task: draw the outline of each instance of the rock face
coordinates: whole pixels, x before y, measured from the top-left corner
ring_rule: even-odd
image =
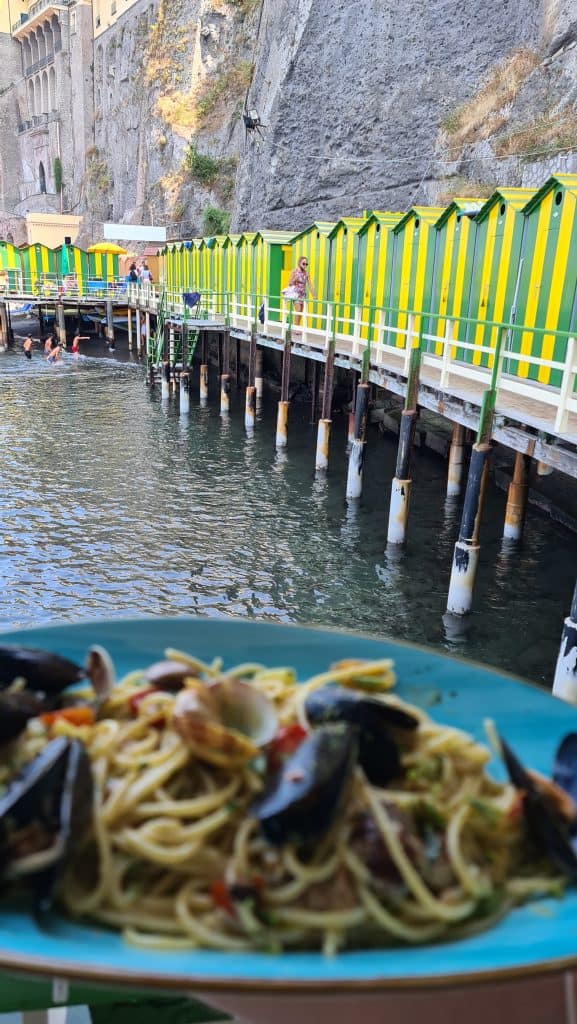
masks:
[[[380,0],[333,0],[299,0],[298,4],[265,0],[252,100],[268,127],[264,143],[252,145],[240,169],[234,221],[239,228],[257,224],[280,228],[303,227],[316,217],[333,218],[340,213],[359,213],[365,208],[400,210],[423,199],[425,183],[434,176],[436,138],[442,118],[473,93],[494,64],[518,47],[539,47],[543,14],[539,0],[489,0],[480,6],[476,0],[414,0],[406,4],[384,3]]]
[[[577,168],[577,0],[440,0],[265,0],[136,0],[110,28],[93,38],[90,5],[73,1],[61,12],[62,46],[55,59],[60,129],[52,115],[15,136],[31,111],[17,42],[0,36],[0,218],[25,209],[59,209],[53,177],[54,155],[61,146],[66,208],[86,214],[83,240],[98,235],[102,219],[167,223],[173,237],[207,232],[207,212],[216,215],[213,231],[225,224],[221,211],[232,210],[232,229],[279,228],[300,230],[316,218],[332,218],[369,209],[403,210],[416,203],[444,203],[453,195],[487,195],[499,184],[538,185],[553,171]],[[242,119],[244,105],[257,110],[265,129],[245,135]],[[48,177],[45,194],[36,182],[41,161]]]

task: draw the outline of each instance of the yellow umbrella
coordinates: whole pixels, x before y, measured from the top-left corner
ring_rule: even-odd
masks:
[[[110,242],[101,242],[91,245],[86,251],[89,253],[101,253],[121,255],[125,255],[128,251],[117,244]]]

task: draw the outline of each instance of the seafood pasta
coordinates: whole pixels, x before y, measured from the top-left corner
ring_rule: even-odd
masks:
[[[496,738],[512,781],[495,783],[485,771],[490,751],[463,732],[438,723],[392,694],[394,671],[390,660],[341,662],[299,685],[292,669],[246,664],[225,671],[219,659],[209,665],[178,651],[166,651],[167,660],[131,674],[112,687],[112,667],[105,651],[94,648],[87,669],[93,687],[53,696],[49,711],[36,706],[0,751],[0,768],[6,788],[0,799],[1,842],[7,880],[28,879],[42,905],[49,906],[53,890],[70,914],[121,929],[129,942],[156,949],[203,947],[224,950],[323,948],[328,955],[346,947],[426,942],[463,936],[491,925],[513,905],[538,894],[561,894],[564,878],[577,876],[577,858],[571,847],[576,805],[560,787],[525,770],[506,745]],[[52,827],[30,797],[48,770],[63,803],[51,809]],[[14,698],[31,688],[25,666],[5,693]],[[562,745],[573,754],[575,736]]]

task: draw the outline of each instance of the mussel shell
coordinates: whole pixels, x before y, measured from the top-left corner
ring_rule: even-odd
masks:
[[[75,843],[82,839],[84,831],[92,813],[93,787],[90,762],[83,745],[79,741],[58,737],[50,742],[12,781],[0,799],[0,874],[5,880],[24,878],[35,893],[37,908],[47,910],[51,903],[54,886]],[[16,832],[34,825],[43,840],[38,848],[16,859],[10,841]]]
[[[577,807],[577,733],[569,733],[562,740],[556,752],[552,775],[553,781],[558,785],[570,796]]]
[[[49,694],[57,695],[67,687],[84,679],[84,670],[69,660],[54,653],[37,649],[9,645],[11,646],[0,646],[0,689],[10,686],[15,679],[22,678],[26,681],[28,688]]]
[[[577,844],[571,834],[569,823],[547,801],[539,791],[534,781],[507,743],[500,737],[504,761],[512,784],[524,793],[523,810],[528,832],[535,846],[543,852],[559,870],[573,879],[577,881]]]
[[[51,702],[47,701],[39,694],[28,690],[13,692],[0,692],[0,745],[14,739],[24,731],[29,720],[49,709]]]
[[[263,834],[270,843],[278,846],[293,842],[300,843],[316,839],[328,830],[335,819],[353,773],[358,751],[358,730],[344,724],[319,727],[297,749],[273,778],[264,793],[254,801],[250,813],[259,820]]]
[[[305,702],[305,712],[311,725],[315,726],[328,723],[343,722],[359,727],[359,761],[370,782],[377,786],[385,786],[401,773],[400,754],[392,730],[414,731],[420,722],[415,716],[395,705],[374,699],[337,686],[326,686],[312,692]]]

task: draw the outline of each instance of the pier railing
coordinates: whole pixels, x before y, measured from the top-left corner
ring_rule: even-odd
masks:
[[[462,398],[480,402],[485,392],[491,392],[489,400],[495,408],[501,395],[515,396],[530,409],[546,408],[552,415],[555,434],[564,434],[568,429],[570,416],[577,413],[577,346],[575,336],[568,332],[516,323],[476,319],[452,315],[446,311],[435,312],[316,299],[305,302],[301,313],[281,296],[262,298],[257,295],[202,291],[198,309],[191,311],[186,305],[182,293],[165,289],[166,315],[182,320],[198,317],[229,325],[233,329],[283,342],[289,332],[293,343],[323,355],[332,344],[336,356],[360,363],[367,369],[394,372],[408,379],[413,351],[418,350],[422,381],[442,392],[460,393]],[[130,299],[142,303],[153,313],[158,306],[158,290],[150,284],[145,288],[129,288]]]

